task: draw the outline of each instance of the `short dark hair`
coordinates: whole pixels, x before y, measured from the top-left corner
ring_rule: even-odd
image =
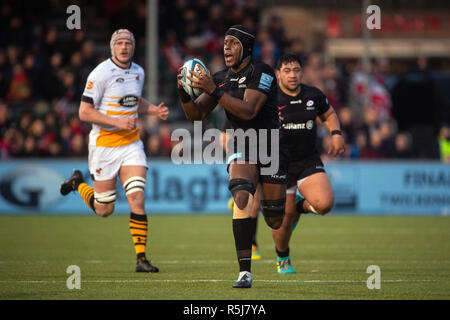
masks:
[[[286,53],[288,54],[283,54],[279,59],[277,63],[276,68],[278,70],[280,70],[282,65],[285,64],[287,64],[293,62],[298,62],[301,68],[302,66],[303,68],[303,64],[299,56],[295,55],[296,54]]]

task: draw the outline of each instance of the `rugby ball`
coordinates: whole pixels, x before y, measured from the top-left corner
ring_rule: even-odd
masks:
[[[181,81],[183,83],[183,87],[187,94],[193,99],[195,99],[203,93],[203,92],[204,91],[199,88],[194,88],[189,85],[191,85],[191,81],[185,76],[188,75],[194,77],[192,78],[197,78],[188,71],[193,71],[201,75],[202,71],[201,72],[200,65],[209,75],[209,71],[201,60],[194,58],[187,60],[184,64],[181,71],[182,76]]]

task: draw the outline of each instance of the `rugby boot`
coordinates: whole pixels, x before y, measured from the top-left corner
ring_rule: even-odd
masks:
[[[149,260],[144,259],[142,260],[138,260],[137,264],[136,265],[136,272],[145,272],[154,273],[159,272],[159,269],[151,264]]]
[[[289,256],[285,257],[278,257],[277,255],[277,272],[280,274],[296,273],[291,264]]]
[[[68,194],[72,191],[76,191],[80,183],[84,182],[83,176],[80,170],[74,170],[71,176],[63,182],[60,186],[60,194],[64,196]]]
[[[252,277],[251,273],[247,271],[242,271],[244,272],[240,272],[238,280],[233,284],[233,288],[251,288],[252,284]]]

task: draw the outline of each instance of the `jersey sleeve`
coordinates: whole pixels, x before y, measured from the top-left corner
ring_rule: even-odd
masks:
[[[214,82],[216,86],[218,86],[222,85],[222,84],[224,80],[223,72],[221,71],[214,73],[212,76]]]
[[[324,114],[330,107],[328,100],[325,95],[320,91],[318,92],[317,101],[318,104],[317,109],[317,114],[320,115]]]
[[[247,85],[247,88],[257,90],[265,94],[269,94],[269,92],[275,88],[276,84],[275,74],[272,68],[267,65],[257,65]]]
[[[105,85],[103,80],[99,73],[95,70],[89,74],[86,85],[82,94],[81,101],[87,102],[92,104],[96,106],[100,105],[104,92]]]

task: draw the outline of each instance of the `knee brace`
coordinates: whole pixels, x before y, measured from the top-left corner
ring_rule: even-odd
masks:
[[[94,192],[94,198],[96,203],[104,205],[108,204],[112,204],[115,203],[116,199],[116,190],[111,190],[101,193]]]
[[[286,200],[287,199],[283,198],[282,199],[272,200],[261,200],[261,206],[264,217],[282,217],[285,213],[285,204]]]
[[[228,187],[233,196],[235,204],[236,205],[235,210],[240,211],[245,211],[248,205],[249,200],[251,195],[252,200],[256,190],[255,189],[252,182],[246,179],[231,179]],[[246,199],[244,199],[240,196],[235,195],[240,191],[246,191],[249,193],[248,198],[246,195]]]
[[[140,191],[144,192],[146,181],[146,179],[137,175],[126,180],[123,184],[123,185],[126,195],[128,195],[132,193]]]
[[[246,179],[231,179],[229,182],[228,190],[234,195],[234,193],[240,190],[244,190],[249,192],[250,194],[254,195],[254,194],[256,190],[251,181]]]

